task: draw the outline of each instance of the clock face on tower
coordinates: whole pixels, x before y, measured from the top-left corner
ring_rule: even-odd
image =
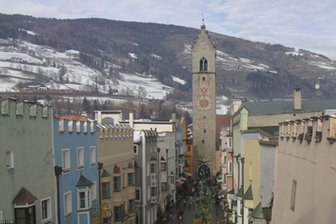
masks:
[[[209,110],[211,106],[211,101],[209,97],[207,96],[203,96],[205,95],[201,96],[200,96],[197,101],[197,105],[200,110]]]

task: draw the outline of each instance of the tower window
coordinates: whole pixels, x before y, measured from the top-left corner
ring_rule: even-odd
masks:
[[[203,143],[206,141],[203,139],[202,142]]]
[[[204,129],[203,132],[206,133],[206,129]]]
[[[208,65],[207,61],[203,56],[200,61],[200,72],[207,72],[208,70]]]
[[[202,81],[205,81],[205,77],[202,77]]]

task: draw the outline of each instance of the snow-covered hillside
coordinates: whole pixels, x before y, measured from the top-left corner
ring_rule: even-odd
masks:
[[[52,48],[47,46],[36,45],[25,41],[9,39],[0,39],[0,92],[26,91],[40,89],[71,91],[87,91],[103,93],[108,93],[112,90],[114,94],[130,94],[144,98],[157,99],[163,99],[167,94],[173,90],[171,87],[164,85],[154,78],[150,76],[142,76],[135,74],[120,74],[121,80],[113,79],[106,75],[81,63],[79,60],[80,52],[75,50],[68,50],[64,52],[59,52]]]

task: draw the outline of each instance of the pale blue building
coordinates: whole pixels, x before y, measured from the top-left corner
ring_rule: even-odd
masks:
[[[96,143],[96,126],[94,122],[87,121],[86,116],[65,116],[54,118],[53,128],[55,159],[55,171],[58,193],[57,201],[58,203],[58,216],[60,224],[84,224],[95,223],[99,218],[99,195],[98,191],[99,187],[97,154]]]

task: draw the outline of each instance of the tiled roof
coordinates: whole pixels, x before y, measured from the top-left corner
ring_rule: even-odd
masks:
[[[318,112],[322,111],[326,109],[336,109],[336,100],[302,100],[302,110],[294,110],[293,103],[293,101],[277,101],[255,102],[244,102],[242,106],[242,108],[244,107],[248,110],[250,115],[265,114],[274,114],[291,113],[314,112]]]
[[[30,192],[23,187],[22,187],[17,194],[13,200],[13,203],[16,204],[21,204],[32,203],[36,200],[38,199]]]
[[[72,115],[60,115],[56,116],[57,119],[64,120],[82,121],[88,121],[88,119],[86,115],[74,114]]]

